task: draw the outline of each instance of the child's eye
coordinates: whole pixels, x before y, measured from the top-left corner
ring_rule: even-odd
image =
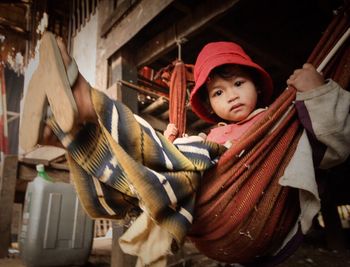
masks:
[[[213,97],[222,95],[223,91],[221,89],[217,89],[219,90],[214,91],[212,95]]]
[[[234,82],[234,86],[239,87],[245,82],[241,80],[236,81]]]

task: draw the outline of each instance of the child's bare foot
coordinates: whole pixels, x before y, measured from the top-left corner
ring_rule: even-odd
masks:
[[[59,147],[63,147],[62,143],[60,141],[49,126],[45,124],[43,128],[43,131],[42,136],[39,142],[40,145],[46,145]]]
[[[57,44],[61,54],[62,58],[63,61],[66,68],[68,67],[72,60],[68,53],[66,45],[62,37],[58,36],[56,38]]]

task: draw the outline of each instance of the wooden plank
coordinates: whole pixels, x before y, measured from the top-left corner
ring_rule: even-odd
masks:
[[[30,33],[21,29],[8,25],[1,24],[0,27],[0,31],[2,31],[10,34],[14,34],[21,38],[21,39],[25,40],[29,40],[30,38]],[[1,21],[0,19],[0,23],[2,23]]]
[[[154,97],[162,97],[166,99],[169,99],[169,94],[164,93],[159,91],[153,90],[153,89],[149,87],[145,87],[137,85],[137,84],[122,80],[120,80],[116,82],[118,83],[129,88],[134,89],[141,92]]]
[[[106,38],[103,39],[102,47],[105,47],[104,60],[109,58],[140,31],[147,24],[163,10],[170,4],[175,0],[164,0],[155,2],[154,0],[142,0],[134,7],[132,11],[125,16],[109,33]]]
[[[101,29],[101,37],[105,37],[112,28],[121,18],[130,8],[132,8],[130,0],[125,0],[117,6],[115,10],[108,16],[108,18],[102,26]]]
[[[37,176],[36,165],[34,164],[26,164],[28,163],[19,162],[18,175],[18,179],[25,181],[31,181]],[[70,181],[70,175],[69,171],[66,170],[61,168],[60,169],[56,169],[52,167],[45,167],[45,171],[46,171],[48,175],[54,179],[54,181],[59,181],[69,183]]]
[[[92,0],[92,14],[95,15],[96,9],[96,0]]]
[[[91,9],[90,4],[90,0],[87,0],[86,3],[86,14],[87,18],[86,19],[88,23],[90,21]]]
[[[51,162],[50,165],[53,168],[58,170],[62,170],[69,171],[69,168],[67,164],[65,163],[59,163]]]
[[[161,132],[165,131],[166,128],[168,124],[168,121],[163,121],[154,116],[148,114],[144,114],[143,116],[142,114],[142,118],[146,120],[154,129],[159,131]]]
[[[79,32],[81,28],[81,24],[82,22],[81,17],[81,13],[80,0],[76,0],[77,3],[76,2],[77,6],[76,12],[77,14],[77,32]],[[74,0],[72,0],[74,1],[76,1]]]
[[[22,211],[23,205],[20,203],[15,203],[13,204],[12,215],[11,232],[12,240],[18,241],[21,229],[22,221]]]
[[[136,51],[135,63],[138,67],[146,65],[177,46],[176,41],[187,38],[196,32],[202,29],[214,20],[221,16],[235,5],[240,0],[231,0],[213,1],[207,0],[202,2],[193,10],[192,14],[188,15],[174,25],[156,36],[146,43]]]
[[[85,0],[81,0],[81,4],[82,18],[82,24],[83,28],[85,26],[86,18],[86,13],[85,4]]]
[[[22,162],[34,165],[39,164],[43,164],[44,166],[48,166],[50,162],[48,161],[50,160],[44,159],[36,159],[28,158],[24,158],[20,160],[22,161],[20,162]]]
[[[118,83],[114,83],[113,85],[108,88],[107,87],[106,93],[110,98],[114,100],[118,100],[122,99],[121,86],[118,85]]]
[[[76,18],[76,9],[75,0],[73,0],[72,5],[72,13],[71,11],[72,15],[72,36],[75,36],[76,34],[77,25]]]
[[[62,148],[51,146],[41,146],[30,152],[26,154],[25,153],[25,157],[23,157],[23,161],[31,162],[35,163],[35,160],[38,160],[37,165],[38,163],[42,163],[45,165],[47,165],[51,162],[59,158],[61,158],[65,156],[66,152],[66,150]],[[44,162],[39,162],[39,160],[45,161]],[[47,162],[47,164],[44,163],[45,162]],[[32,160],[34,161],[29,161]]]
[[[3,24],[10,25],[14,28],[16,28],[23,32],[24,31],[26,31],[26,21],[27,20],[23,19],[26,15],[27,11],[27,6],[25,5],[11,3],[7,4],[1,3],[1,8],[2,10],[0,18],[0,23]]]
[[[168,105],[168,103],[167,99],[163,97],[160,97],[157,99],[152,103],[145,108],[139,113],[144,114],[151,114],[156,111],[160,108],[164,106],[164,105]]]
[[[2,170],[2,174],[0,177],[0,232],[0,258],[5,258],[8,254],[8,249],[10,245],[11,239],[11,231],[12,211],[15,193],[15,187],[16,183],[17,171],[18,160],[17,155],[6,155],[3,162]]]

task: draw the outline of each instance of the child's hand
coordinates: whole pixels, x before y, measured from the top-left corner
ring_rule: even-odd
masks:
[[[296,69],[292,75],[291,75],[287,81],[287,85],[295,87],[297,91],[301,92],[305,92],[313,89],[317,87],[322,86],[325,82],[323,76],[318,72],[317,71],[314,66],[308,63],[305,63],[302,68],[303,69]]]
[[[202,132],[197,135],[202,138],[204,140],[208,139],[207,138],[207,135],[204,133]]]
[[[167,129],[164,131],[164,135],[168,140],[170,136],[177,136],[178,134],[178,130],[175,125],[175,124],[170,123],[170,124],[167,125]]]

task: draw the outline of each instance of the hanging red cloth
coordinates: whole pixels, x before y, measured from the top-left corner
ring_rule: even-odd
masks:
[[[176,136],[173,135],[169,137],[170,141],[173,141],[175,138],[183,136],[186,131],[186,105],[187,83],[186,70],[186,66],[184,62],[180,60],[177,60],[173,63],[174,67],[171,76],[169,87],[170,91],[169,98],[169,122],[175,124],[178,130],[178,135]]]
[[[178,136],[171,135],[169,138],[170,141],[174,141],[177,137],[182,137],[186,131],[186,108],[187,94],[187,90],[193,80],[193,66],[186,64],[181,60],[177,58],[172,64],[172,68],[170,77],[169,88],[169,122],[175,124],[178,130]],[[164,77],[164,73],[161,75]]]

